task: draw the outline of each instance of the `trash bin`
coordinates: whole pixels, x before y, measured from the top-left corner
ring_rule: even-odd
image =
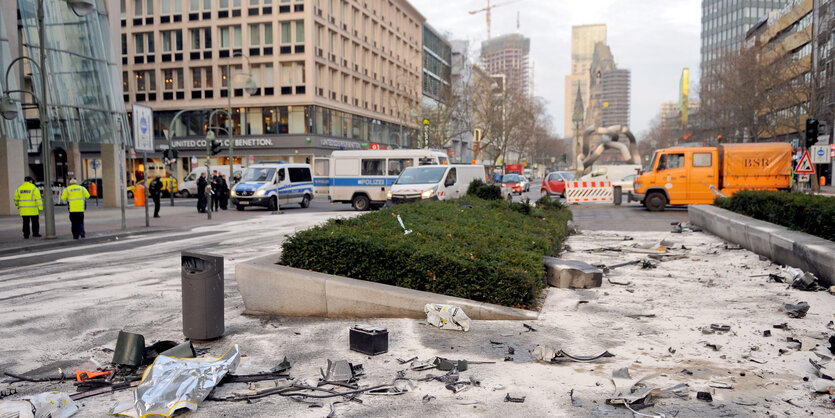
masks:
[[[224,265],[222,256],[183,251],[181,255],[182,273],[181,271],[182,287],[183,333],[188,339],[203,340],[209,340],[219,338],[224,334],[223,272]]]
[[[145,206],[146,199],[146,195],[145,188],[142,184],[136,184],[133,191],[134,199],[134,206],[139,207]]]
[[[622,204],[623,197],[622,188],[620,187],[614,187],[613,192],[613,201],[614,205],[619,206]]]

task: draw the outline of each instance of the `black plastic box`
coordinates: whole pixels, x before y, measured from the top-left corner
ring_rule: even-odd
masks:
[[[376,355],[388,352],[388,332],[386,328],[376,327],[369,325],[356,325],[349,330],[349,344],[351,350],[370,355]]]

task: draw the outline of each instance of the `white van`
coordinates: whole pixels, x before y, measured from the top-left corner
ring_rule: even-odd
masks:
[[[193,197],[197,195],[197,180],[201,174],[207,172],[205,165],[200,165],[190,172],[183,180],[179,186],[179,194],[184,197]],[[227,174],[227,183],[231,186],[233,179],[228,179],[229,169],[229,165],[215,165],[210,167],[209,171],[207,174],[207,180],[211,183],[210,177],[212,172],[216,170],[219,175]],[[237,164],[234,167],[233,177],[242,173],[245,167]]]
[[[294,164],[278,162],[280,163],[260,163],[249,166],[244,173],[240,182],[234,186],[231,192],[231,204],[235,206],[237,210],[242,211],[248,206],[263,206],[275,212],[282,205],[297,203],[303,208],[307,208],[314,195],[312,175],[312,170],[310,164]]]
[[[314,160],[314,180],[317,195],[327,195],[331,202],[344,203],[351,203],[356,210],[367,210],[375,206],[385,205],[389,187],[406,168],[424,165],[449,165],[448,156],[443,152],[426,149],[402,149],[393,150],[333,151],[329,158],[318,158]]]
[[[486,171],[484,165],[453,165],[449,166],[434,166],[412,167],[404,170],[391,187],[388,197],[389,201],[394,204],[406,203],[428,199],[441,200],[456,199],[464,196],[471,182],[477,179],[487,182]]]

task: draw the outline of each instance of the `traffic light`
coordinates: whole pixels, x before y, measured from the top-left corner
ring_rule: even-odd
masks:
[[[177,160],[178,158],[178,150],[174,149],[172,150],[171,151],[171,159],[173,160]]]
[[[813,118],[806,118],[806,149],[817,143],[817,141],[819,130],[819,121]]]
[[[220,153],[221,151],[222,142],[218,140],[212,138],[211,143],[211,155],[216,155]]]

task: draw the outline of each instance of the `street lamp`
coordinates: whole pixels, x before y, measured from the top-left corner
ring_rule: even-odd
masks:
[[[19,90],[6,90],[0,101],[0,113],[6,119],[11,120],[17,118],[17,110],[13,100],[9,97],[9,93],[26,93],[32,95],[39,105],[39,118],[42,134],[42,158],[45,189],[43,198],[45,219],[46,239],[52,239],[56,238],[55,231],[54,210],[51,186],[51,149],[50,138],[48,130],[49,124],[47,113],[47,103],[48,97],[46,83],[46,39],[44,25],[44,0],[38,0],[37,18],[38,22],[39,41],[38,45],[39,53],[39,63],[35,63],[33,59],[27,56],[18,57],[10,63],[5,72],[4,85],[8,86],[8,75],[15,62],[26,59],[36,68],[39,73],[41,85],[41,96],[36,95],[33,91]],[[93,0],[66,0],[69,7],[77,16],[82,17],[87,15],[95,10],[95,4]],[[45,190],[49,186],[49,192]]]
[[[247,60],[247,64],[251,69],[251,63],[248,56],[240,52],[236,52],[231,56],[226,68],[228,109],[227,110],[227,127],[229,142],[229,182],[233,181],[234,175],[234,149],[231,100],[232,96],[232,87],[231,60],[236,57],[242,57]],[[257,92],[257,86],[249,73],[238,73],[248,75],[244,89],[250,96]]]

